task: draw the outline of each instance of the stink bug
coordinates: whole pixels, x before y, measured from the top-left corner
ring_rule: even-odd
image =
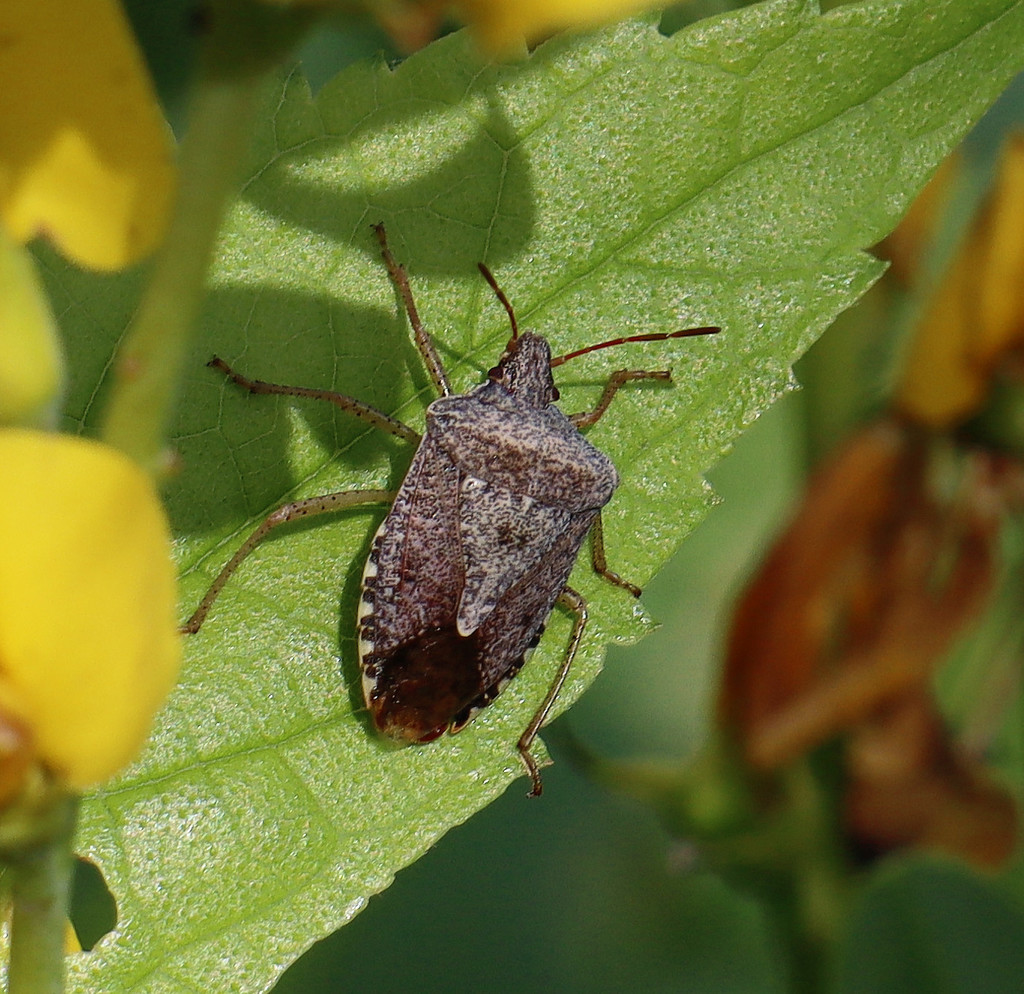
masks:
[[[544,699],[516,745],[538,796],[542,778],[530,749],[567,676],[587,620],[585,599],[566,584],[586,534],[591,533],[593,569],[637,597],[641,590],[606,567],[600,513],[620,481],[611,460],[579,434],[603,415],[617,391],[627,382],[643,379],[670,380],[670,371],[622,370],[611,375],[594,410],[567,417],[554,405],[559,396],[550,369],[589,352],[624,343],[714,334],[719,328],[706,327],[620,338],[553,358],[545,337],[518,329],[513,309],[485,265],[478,266],[508,314],[512,332],[504,353],[481,386],[455,396],[433,342],[420,320],[405,270],[392,257],[382,224],[374,226],[388,273],[404,303],[416,343],[439,396],[427,409],[424,436],[389,416],[343,394],[247,379],[216,358],[209,363],[249,391],[324,399],[386,431],[419,444],[399,491],[347,491],[292,502],[276,510],[255,530],[218,575],[182,631],[196,633],[232,572],[273,527],[288,521],[368,502],[392,501],[391,509],[374,537],[364,572],[358,614],[358,640],[364,699],[378,731],[402,742],[427,742],[465,727],[479,710],[491,703],[522,667],[527,652],[536,646],[556,602],[574,614],[575,622],[566,655]]]

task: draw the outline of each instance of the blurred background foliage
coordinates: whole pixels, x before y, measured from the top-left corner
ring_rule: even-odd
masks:
[[[810,470],[860,423],[884,407],[908,330],[922,304],[889,276],[825,335],[795,370],[804,389],[784,397],[708,475],[722,502],[643,595],[662,628],[636,648],[609,648],[606,670],[591,691],[545,735],[555,759],[542,802],[528,802],[517,788],[444,838],[433,851],[406,870],[347,927],[315,946],[286,973],[275,989],[282,994],[310,991],[519,991],[770,992],[829,985],[845,992],[1019,992],[1024,984],[1024,861],[1017,854],[996,873],[979,873],[954,859],[922,853],[876,857],[863,851],[863,872],[851,878],[850,915],[838,928],[838,955],[821,962],[807,952],[766,881],[716,870],[714,857],[687,840],[678,793],[711,729],[731,610],[738,594],[786,520]],[[1024,784],[1024,718],[1020,690],[1020,536],[1010,533],[1003,599],[986,614],[969,647],[962,647],[937,678],[945,713],[970,725],[1007,783]],[[956,191],[947,197],[924,265],[941,270],[987,189],[1007,135],[1024,126],[1024,78],[1018,80],[965,143]],[[172,124],[178,126],[193,55],[189,1],[126,3],[149,59]],[[352,59],[387,52],[385,39],[369,24],[364,34],[321,29],[302,50],[304,67],[315,88]],[[74,918],[87,946],[110,925],[100,879],[85,866],[79,875]],[[990,659],[1006,659],[995,708],[982,716],[957,710],[960,691],[985,685]],[[673,7],[662,22],[667,33],[697,18],[742,4],[708,0]],[[827,748],[816,758],[819,788],[840,765]]]

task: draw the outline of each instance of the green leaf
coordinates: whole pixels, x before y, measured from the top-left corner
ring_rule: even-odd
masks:
[[[1019,991],[1024,970],[1024,909],[1010,900],[991,880],[985,880],[956,865],[920,859],[896,864],[875,875],[855,910],[841,964],[837,989],[844,994],[887,994],[896,990],[908,994],[1008,994]]]
[[[675,382],[626,388],[588,437],[613,458],[624,480],[604,519],[610,565],[634,582],[645,583],[706,511],[710,498],[700,475],[790,382],[789,364],[879,275],[880,265],[861,251],[888,232],[931,172],[1017,71],[1024,57],[1024,4],[1017,0],[877,0],[819,17],[813,4],[785,0],[705,23],[668,39],[644,22],[547,44],[518,66],[482,66],[459,35],[437,43],[396,69],[358,64],[327,85],[314,102],[298,74],[268,88],[265,120],[237,208],[227,225],[176,434],[183,470],[168,494],[182,569],[183,618],[255,522],[285,500],[335,490],[397,486],[410,457],[408,446],[374,433],[328,405],[245,395],[203,365],[214,350],[255,378],[342,390],[420,427],[431,392],[368,226],[383,219],[458,390],[479,382],[509,336],[505,315],[474,268],[479,259],[491,266],[521,320],[564,351],[605,338],[711,323],[724,327],[719,337],[627,347],[590,356],[558,370],[565,410],[592,406],[612,368],[675,368]],[[185,671],[140,762],[86,802],[78,845],[101,868],[118,903],[119,926],[89,954],[71,961],[72,990],[264,990],[303,949],[350,918],[404,866],[523,774],[514,745],[563,655],[570,622],[557,612],[536,655],[503,695],[465,731],[423,747],[393,748],[371,733],[359,699],[352,626],[363,559],[383,509],[366,507],[284,533],[263,545],[233,577],[200,634],[188,640]],[[108,357],[132,307],[134,280],[86,280],[49,261],[50,282],[63,313],[73,376],[69,425],[91,426],[101,404]],[[636,640],[650,624],[628,594],[596,579],[583,561],[571,580],[590,601],[591,623],[561,703],[569,704],[596,675],[606,642]]]

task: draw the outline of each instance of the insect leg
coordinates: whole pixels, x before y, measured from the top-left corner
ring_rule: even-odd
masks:
[[[428,373],[440,396],[448,396],[452,393],[446,372],[431,337],[422,324],[414,300],[406,272],[403,266],[395,260],[389,249],[383,224],[375,224],[373,227],[381,247],[381,253],[391,279],[403,300],[413,332],[416,345],[422,356]]]
[[[206,365],[224,373],[235,383],[254,394],[276,394],[301,397],[328,401],[345,411],[388,433],[408,440],[417,445],[420,440],[420,435],[400,421],[356,399],[343,394],[319,389],[289,386],[250,379],[232,369],[224,360],[214,356]]]
[[[589,427],[598,421],[606,411],[618,390],[626,383],[637,380],[648,379],[667,381],[671,379],[671,372],[667,370],[657,371],[629,370],[620,370],[611,375],[595,408],[588,412],[577,413],[569,416],[569,420],[578,428]]]
[[[642,592],[640,588],[623,578],[615,572],[607,568],[607,563],[604,546],[602,517],[599,511],[591,528],[591,551],[593,568],[597,573],[610,582],[629,591],[634,597],[639,597]]]
[[[302,517],[337,511],[360,504],[393,501],[396,492],[380,490],[344,491],[298,500],[284,505],[273,512],[255,529],[223,568],[211,585],[188,621],[178,629],[180,634],[194,634],[199,630],[214,602],[228,580],[242,562],[273,528]]]
[[[566,586],[555,602],[575,615],[574,626],[564,659],[543,701],[519,739],[517,746],[532,782],[532,788],[528,796],[540,796],[542,792],[542,781],[538,765],[530,750],[549,714],[563,686],[578,648],[588,618],[586,601],[576,590]]]

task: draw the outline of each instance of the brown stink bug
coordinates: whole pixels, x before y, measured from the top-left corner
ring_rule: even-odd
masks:
[[[231,573],[273,527],[288,521],[368,502],[392,501],[391,510],[375,535],[364,571],[358,615],[358,639],[364,698],[379,732],[403,742],[427,742],[465,727],[479,710],[491,703],[523,665],[527,652],[537,644],[556,602],[576,615],[570,643],[556,677],[517,745],[532,782],[532,796],[541,794],[541,777],[531,747],[567,676],[587,619],[585,599],[565,584],[588,532],[592,536],[592,565],[604,578],[638,596],[641,590],[606,568],[600,513],[620,481],[611,461],[579,433],[602,417],[618,389],[634,379],[670,380],[670,372],[625,370],[613,373],[593,411],[567,416],[554,405],[559,396],[550,369],[580,355],[622,343],[714,334],[719,328],[705,327],[615,339],[554,358],[543,336],[518,330],[513,309],[485,266],[479,266],[509,316],[512,334],[504,353],[483,384],[462,395],[454,395],[432,339],[421,324],[404,269],[392,258],[382,225],[375,226],[386,268],[403,300],[418,348],[440,396],[428,407],[423,437],[388,415],[342,394],[246,379],[217,358],[210,363],[249,391],[324,399],[385,430],[419,444],[399,491],[346,491],[292,502],[275,511],[254,531],[219,574],[182,631],[196,633]]]

